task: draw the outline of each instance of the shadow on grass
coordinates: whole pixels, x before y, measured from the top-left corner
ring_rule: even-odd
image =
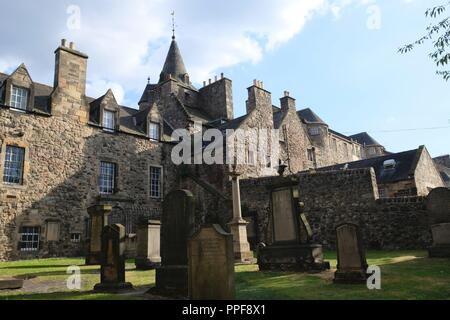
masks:
[[[121,293],[105,293],[97,292],[93,290],[85,291],[67,291],[47,293],[33,293],[15,294],[0,296],[0,300],[70,300],[140,300],[145,299],[144,293],[152,287],[149,285],[140,285],[138,286],[134,286],[133,290],[128,290]]]

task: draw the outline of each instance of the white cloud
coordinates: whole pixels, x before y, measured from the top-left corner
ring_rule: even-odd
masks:
[[[119,102],[135,105],[137,101],[128,101],[127,97],[139,95],[146,84],[148,75],[155,81],[159,76],[170,41],[170,11],[177,11],[177,39],[193,82],[200,83],[222,68],[229,67],[241,63],[258,63],[267,51],[275,49],[297,35],[314,15],[326,12],[340,13],[344,7],[354,2],[372,2],[368,0],[274,0],[221,1],[193,0],[189,1],[139,0],[103,0],[93,1],[83,0],[61,1],[43,0],[38,3],[25,0],[2,3],[3,11],[11,13],[2,18],[3,24],[12,26],[0,42],[0,71],[11,69],[11,63],[25,62],[35,80],[52,84],[53,52],[62,37],[75,42],[77,48],[89,55],[88,80],[88,94],[96,97],[102,94],[111,86]],[[79,25],[71,13],[77,12],[72,5],[80,6]],[[21,23],[17,24],[16,15],[21,16]]]

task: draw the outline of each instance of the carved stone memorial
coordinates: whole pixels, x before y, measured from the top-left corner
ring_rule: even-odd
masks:
[[[234,267],[233,235],[225,232],[219,225],[212,225],[203,227],[190,239],[188,244],[189,276],[189,298],[195,300],[231,300],[235,298]]]

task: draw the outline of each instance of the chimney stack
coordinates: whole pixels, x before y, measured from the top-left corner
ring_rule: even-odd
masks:
[[[284,91],[284,95],[280,100],[281,108],[283,113],[288,112],[291,108],[295,113],[296,111],[296,100],[292,97],[290,95],[289,91]]]
[[[54,85],[55,93],[54,98],[61,98],[62,100],[75,101],[81,104],[85,96],[87,64],[88,56],[74,49],[74,43],[71,41],[68,49],[67,45],[67,39],[61,39],[61,46],[56,49],[55,54],[55,68]]]
[[[250,113],[253,109],[257,109],[269,111],[272,113],[272,104],[271,93],[265,90],[263,82],[255,79],[253,82],[253,86],[249,87],[248,90],[247,113]]]

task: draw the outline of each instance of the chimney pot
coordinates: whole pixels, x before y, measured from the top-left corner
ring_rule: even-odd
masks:
[[[74,42],[70,42],[70,49],[74,49]]]
[[[212,80],[210,79],[208,81],[210,85],[212,82]]]
[[[203,87],[206,87],[206,81],[203,81]]]
[[[67,40],[66,39],[62,39],[61,42],[61,46],[63,47],[67,46],[66,45]]]
[[[224,77],[224,73],[221,73],[221,79],[225,78]]]
[[[216,74],[215,78],[215,82],[217,82],[218,78]]]
[[[284,95],[285,97],[289,97],[290,95],[289,91],[284,91]]]

